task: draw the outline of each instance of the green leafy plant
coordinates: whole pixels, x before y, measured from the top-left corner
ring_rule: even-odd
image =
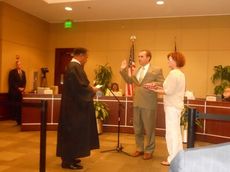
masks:
[[[109,115],[109,110],[108,106],[104,103],[99,101],[94,101],[94,105],[96,116],[96,118],[101,120],[103,121],[107,119]]]
[[[97,69],[95,69],[95,83],[93,84],[98,85],[102,85],[102,88],[101,89],[104,94],[105,94],[107,87],[108,89],[110,82],[111,84],[112,76],[112,70],[111,66],[110,66],[107,64],[103,65],[98,65]]]
[[[214,66],[214,73],[211,79],[213,84],[217,84],[214,89],[214,93],[217,95],[222,95],[225,89],[225,88],[230,87],[230,66],[226,66],[224,67],[221,65],[217,65],[219,66]]]
[[[185,130],[186,129],[188,128],[188,106],[185,105],[181,113],[180,124],[182,127],[183,125]],[[195,122],[196,125],[201,128],[203,127],[202,123],[200,119],[196,119]]]

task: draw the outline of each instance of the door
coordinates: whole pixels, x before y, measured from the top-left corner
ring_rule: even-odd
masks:
[[[55,53],[55,84],[56,85],[59,87],[59,94],[61,94],[62,93],[64,77],[65,70],[67,65],[68,65],[72,58],[71,54],[73,50],[73,48],[56,48]]]

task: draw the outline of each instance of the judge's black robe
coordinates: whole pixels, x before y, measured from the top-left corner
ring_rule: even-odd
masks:
[[[57,143],[57,155],[65,159],[68,158],[78,158],[88,156],[90,155],[90,150],[99,148],[99,142],[96,124],[96,120],[95,111],[93,104],[93,100],[94,92],[89,85],[89,81],[84,70],[82,66],[76,62],[70,62],[67,68],[64,78],[64,84],[63,88],[61,104],[59,122],[58,128]]]

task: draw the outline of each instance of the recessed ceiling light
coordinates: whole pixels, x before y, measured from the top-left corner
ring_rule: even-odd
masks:
[[[68,11],[72,11],[72,8],[70,7],[65,7],[65,10]]]
[[[88,1],[92,1],[90,0],[42,0],[49,4],[63,3],[71,2],[75,2]],[[1,1],[2,0],[0,0],[0,1]]]
[[[164,1],[162,0],[157,0],[156,3],[158,5],[163,5],[164,3]]]

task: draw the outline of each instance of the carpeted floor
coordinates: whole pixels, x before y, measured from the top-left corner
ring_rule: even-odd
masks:
[[[94,172],[163,172],[167,172],[169,168],[161,165],[159,163],[167,157],[167,153],[165,141],[164,137],[156,137],[156,148],[154,154],[153,159],[149,160],[144,160],[140,157],[134,158],[122,153],[115,150],[103,153],[100,151],[115,149],[117,144],[117,133],[104,133],[99,136],[100,138],[100,143],[101,147],[100,150],[95,150],[91,152],[91,156],[86,158],[82,159],[83,170],[77,170],[75,171]],[[39,170],[40,135],[39,131],[21,132],[20,130],[20,126],[16,126],[15,121],[0,121],[0,172],[38,172]],[[56,146],[56,131],[48,131],[47,134],[46,171],[49,172],[74,171],[72,170],[68,170],[60,168],[60,158],[55,156]],[[133,134],[126,134],[120,133],[120,142],[124,148],[123,150],[127,153],[132,153],[135,151],[134,136]],[[206,145],[209,143],[203,143],[199,142],[195,144],[198,146]]]

